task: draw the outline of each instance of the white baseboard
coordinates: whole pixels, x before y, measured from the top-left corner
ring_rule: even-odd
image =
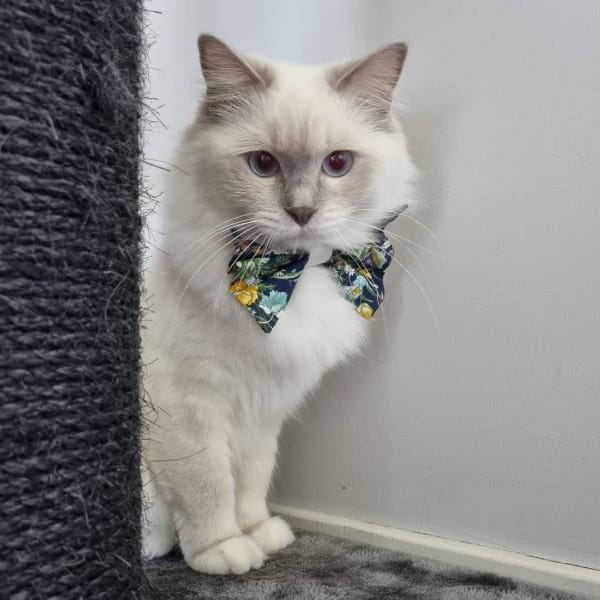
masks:
[[[327,534],[366,544],[440,561],[460,567],[484,571],[538,585],[546,586],[564,591],[584,594],[594,598],[600,598],[600,570],[571,565],[512,552],[460,541],[455,541],[426,534],[379,525],[271,503],[271,511],[282,516],[293,526],[313,532]]]

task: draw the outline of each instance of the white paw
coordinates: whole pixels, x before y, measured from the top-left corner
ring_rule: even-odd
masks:
[[[244,574],[252,568],[260,568],[263,564],[265,556],[263,551],[249,536],[241,535],[221,541],[200,554],[186,560],[189,566],[199,572],[211,574]]]
[[[293,542],[295,538],[291,529],[287,523],[280,517],[271,517],[255,527],[249,535],[262,549],[265,553],[269,554],[284,548]]]

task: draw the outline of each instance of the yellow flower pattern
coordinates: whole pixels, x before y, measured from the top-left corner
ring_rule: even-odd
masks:
[[[235,253],[229,264],[229,270],[232,274],[232,281],[228,290],[252,315],[263,331],[270,333],[288,305],[289,300],[309,258],[308,253],[303,251],[289,252],[266,250],[255,243],[242,240],[233,230],[236,243]],[[383,274],[392,261],[393,247],[382,232],[376,241],[350,251],[334,250],[330,259],[321,265],[332,272],[341,293],[354,307],[356,311],[363,319],[371,320],[384,298]]]
[[[257,285],[248,285],[244,280],[236,280],[230,285],[229,290],[235,297],[239,303],[245,306],[249,306],[255,303],[258,298],[258,289]]]
[[[361,303],[357,308],[357,313],[358,311],[359,315],[368,320],[372,318],[373,314],[373,310],[369,304],[365,303]]]

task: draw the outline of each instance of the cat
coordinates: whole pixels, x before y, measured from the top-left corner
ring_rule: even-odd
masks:
[[[206,92],[195,119],[183,135],[165,185],[164,252],[158,255],[145,278],[150,312],[142,336],[145,382],[149,402],[144,414],[148,432],[142,448],[145,499],[144,554],[149,558],[164,555],[178,543],[188,566],[203,573],[238,574],[260,567],[267,556],[293,542],[293,532],[284,520],[269,513],[266,498],[276,460],[278,435],[284,422],[327,372],[360,352],[371,325],[340,292],[339,284],[322,264],[335,248],[349,251],[369,241],[379,225],[402,208],[415,206],[414,182],[416,173],[392,99],[407,54],[407,45],[395,42],[358,61],[332,66],[306,66],[242,57],[215,36],[201,35],[198,42]],[[241,236],[276,249],[311,252],[288,305],[271,333],[264,332],[244,305],[255,299],[248,289],[245,301],[231,293],[228,267],[235,245],[232,228]]]

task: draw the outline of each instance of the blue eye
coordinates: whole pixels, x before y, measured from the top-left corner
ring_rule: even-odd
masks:
[[[270,177],[276,174],[279,170],[279,164],[276,158],[268,152],[264,151],[251,152],[248,158],[248,164],[253,173],[260,177]]]
[[[334,177],[340,177],[346,175],[351,169],[353,162],[353,157],[351,152],[344,150],[339,150],[331,153],[322,161],[322,171],[329,176]]]

